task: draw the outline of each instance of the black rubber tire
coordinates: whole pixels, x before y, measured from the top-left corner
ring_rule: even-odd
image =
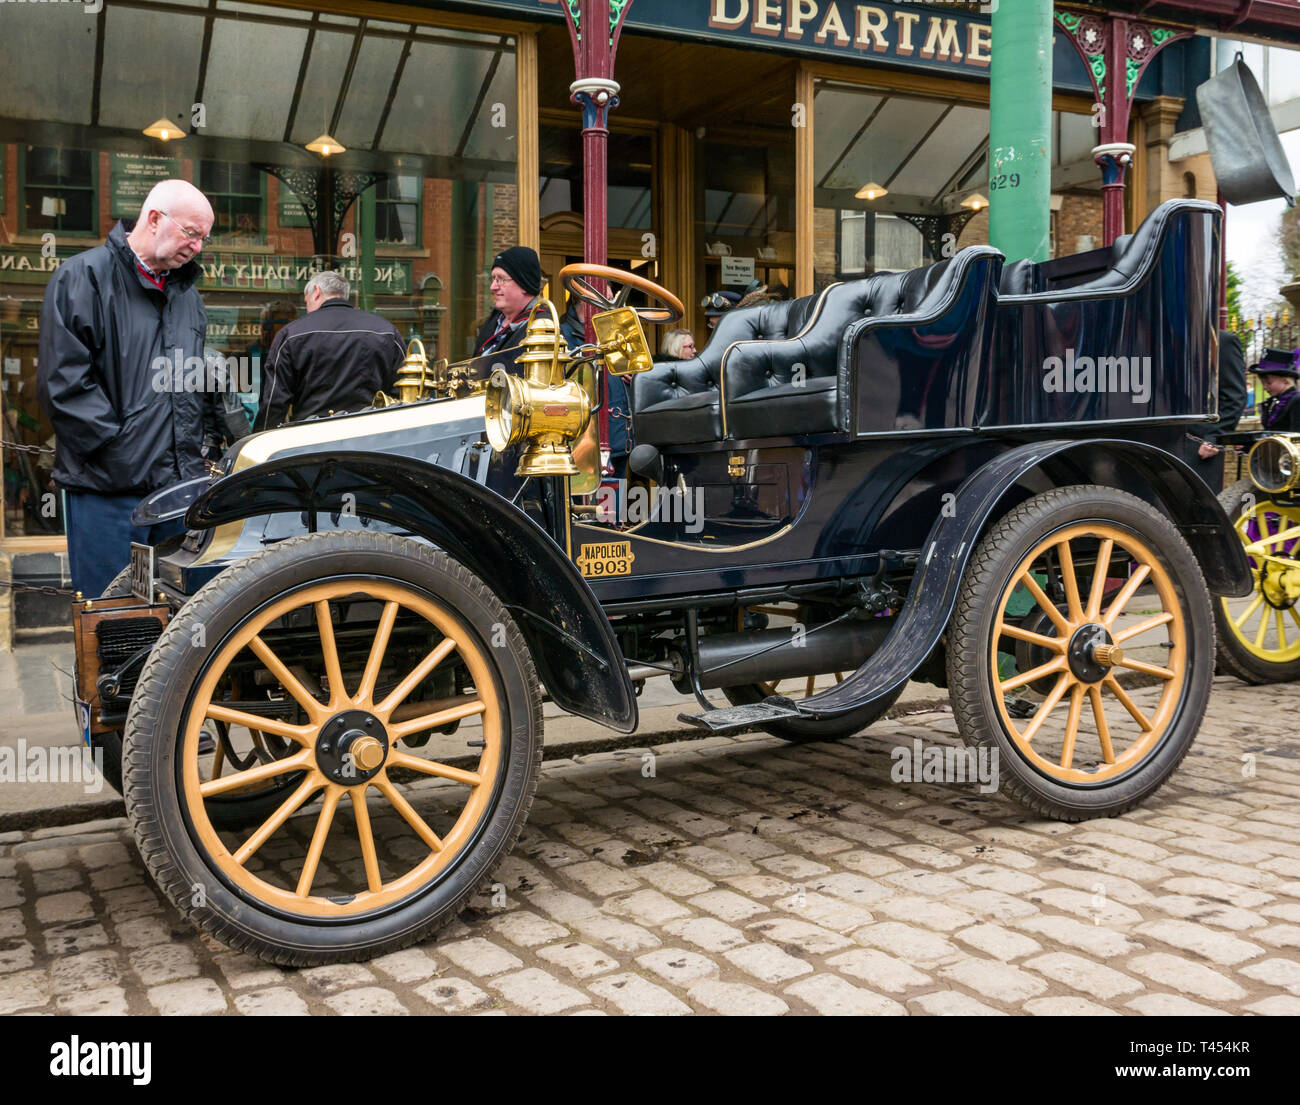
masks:
[[[961,739],[968,747],[997,749],[1001,791],[1042,816],[1069,822],[1118,815],[1144,802],[1173,772],[1191,747],[1204,715],[1214,675],[1213,620],[1209,593],[1197,561],[1180,533],[1167,518],[1136,497],[1114,489],[1091,486],[1067,486],[1038,494],[1007,514],[986,533],[968,564],[947,636],[950,698]],[[1133,769],[1107,782],[1087,785],[1067,783],[1044,775],[1025,758],[1005,730],[994,701],[989,652],[998,603],[1017,565],[1039,541],[1070,524],[1089,521],[1127,529],[1145,541],[1169,575],[1185,620],[1188,650],[1187,677],[1175,714],[1161,742]]]
[[[102,758],[101,771],[107,783],[122,794],[122,731],[117,729],[92,735],[91,739],[92,749],[100,751]],[[99,597],[104,599],[126,597],[132,594],[131,581],[131,570],[129,565],[121,571],[105,588]]]
[[[514,846],[532,804],[542,756],[542,714],[538,679],[525,642],[507,611],[485,584],[457,562],[421,543],[389,534],[346,531],[290,538],[231,566],[199,591],[174,618],[146,662],[125,728],[125,796],[129,823],[146,866],[173,904],[197,926],[232,948],[288,967],[363,960],[416,943],[452,920]],[[404,899],[354,919],[323,920],[280,912],[229,882],[209,859],[185,815],[177,775],[177,745],[193,687],[224,641],[257,610],[285,594],[333,576],[363,576],[423,590],[452,612],[479,644],[494,677],[503,715],[501,768],[476,838],[442,874]],[[191,626],[203,621],[209,647],[191,648]],[[494,638],[505,647],[488,647]]]
[[[1223,600],[1215,598],[1213,606],[1217,636],[1217,657],[1221,670],[1250,685],[1259,685],[1300,680],[1300,658],[1287,662],[1268,662],[1244,648],[1227,617]],[[1257,500],[1263,496],[1248,478],[1238,481],[1220,493],[1218,500],[1231,522],[1235,525],[1245,505],[1247,494]]]
[[[817,720],[813,719],[773,722],[758,728],[769,734],[793,743],[804,743],[841,740],[861,732],[880,719],[894,704],[906,688],[906,683],[897,692],[870,706],[861,708],[836,719]],[[760,686],[752,684],[722,688],[722,693],[734,706],[762,702],[767,695]]]

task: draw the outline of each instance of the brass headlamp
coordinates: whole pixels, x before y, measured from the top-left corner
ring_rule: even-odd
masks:
[[[1279,434],[1267,437],[1256,443],[1249,453],[1248,461],[1250,477],[1257,488],[1269,494],[1282,494],[1294,490],[1300,483],[1300,435]]]
[[[591,415],[591,397],[578,382],[565,379],[565,369],[573,359],[566,348],[555,307],[548,299],[541,299],[531,311],[522,343],[523,351],[515,358],[525,375],[517,376],[500,367],[493,369],[486,390],[485,413],[487,438],[494,451],[501,452],[511,445],[527,443],[515,473],[521,477],[575,475],[579,472],[572,455],[572,445],[584,432]]]

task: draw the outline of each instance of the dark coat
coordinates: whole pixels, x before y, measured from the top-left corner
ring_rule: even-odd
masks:
[[[202,269],[196,260],[169,272],[161,291],[141,274],[126,238],[135,221],[121,221],[112,229],[106,243],[62,262],[47,285],[40,320],[38,368],[38,398],[57,435],[53,477],[60,488],[108,494],[145,493],[204,473],[201,446],[206,395],[201,388],[206,369],[188,372],[186,358],[203,358],[207,316],[195,283]]]
[[[405,346],[396,328],[380,316],[356,309],[343,298],[325,300],[317,310],[285,325],[275,336],[262,368],[261,393],[254,428],[258,430],[277,427],[291,414],[294,421],[326,413],[358,410],[370,406],[377,391],[390,390],[405,356]]]
[[[1300,433],[1300,394],[1294,387],[1280,395],[1266,399],[1260,405],[1261,427],[1270,433]]]
[[[1234,431],[1245,408],[1247,396],[1245,361],[1240,340],[1236,334],[1228,331],[1220,331],[1218,402],[1219,421],[1206,429],[1203,436],[1207,442],[1216,443],[1225,435]]]

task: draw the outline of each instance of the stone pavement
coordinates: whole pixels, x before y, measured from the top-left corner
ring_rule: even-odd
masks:
[[[1174,778],[1143,807],[1121,818],[1070,825],[1027,817],[1018,806],[965,784],[892,783],[892,747],[954,742],[952,715],[938,711],[887,722],[842,743],[794,746],[760,735],[659,746],[650,762],[636,749],[547,762],[529,824],[499,883],[436,940],[362,964],[285,971],[230,952],[192,930],[153,889],[120,820],[0,835],[0,1013],[533,1014],[1300,1014],[1300,732],[1300,686],[1251,688],[1221,677],[1202,734]]]

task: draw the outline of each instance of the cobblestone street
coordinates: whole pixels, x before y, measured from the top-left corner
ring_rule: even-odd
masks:
[[[485,894],[436,940],[362,964],[285,971],[234,953],[198,934],[154,890],[121,819],[0,836],[0,1013],[325,1014],[1119,1014],[1300,1014],[1300,734],[1300,686],[1254,688],[1220,677],[1198,742],[1171,781],[1143,807],[1117,819],[1068,824],[1039,820],[971,784],[893,783],[893,747],[955,742],[952,715],[940,710],[886,722],[844,743],[793,746],[760,734],[628,750],[545,763],[534,812],[494,894]]]

